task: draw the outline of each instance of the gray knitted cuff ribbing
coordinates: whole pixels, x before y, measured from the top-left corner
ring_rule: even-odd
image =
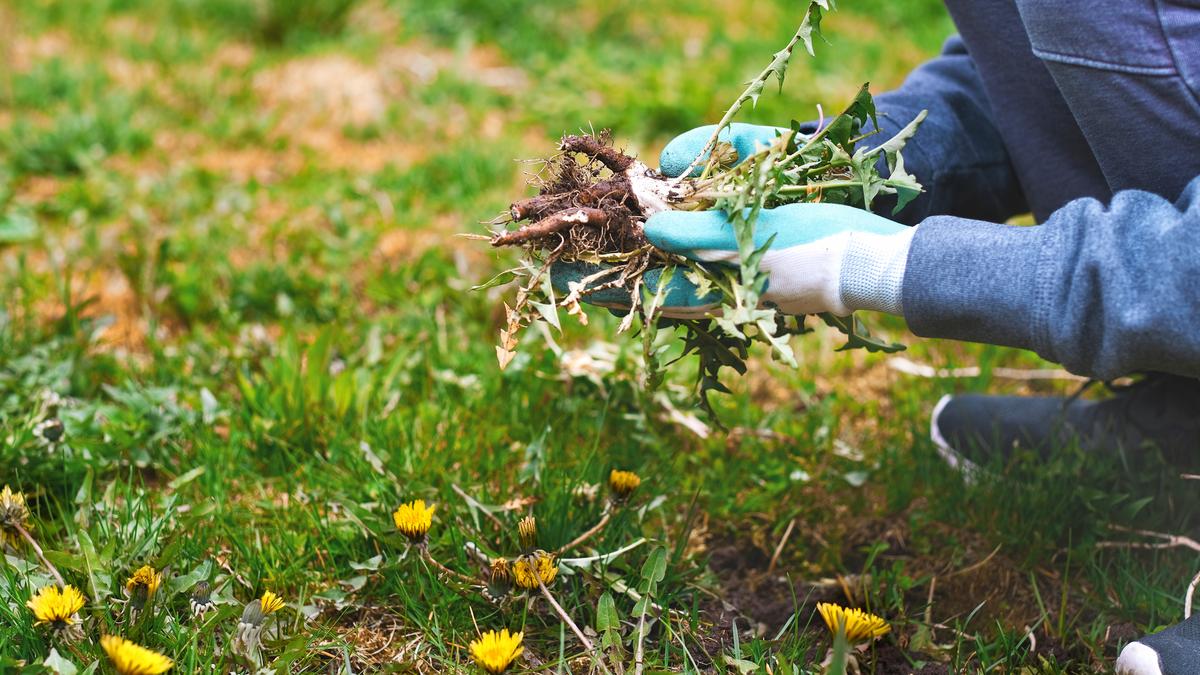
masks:
[[[853,232],[847,247],[840,274],[841,297],[846,306],[854,310],[865,310],[878,311],[902,316],[902,285],[909,249],[916,228],[908,228],[902,232],[891,235],[880,235],[858,232]]]

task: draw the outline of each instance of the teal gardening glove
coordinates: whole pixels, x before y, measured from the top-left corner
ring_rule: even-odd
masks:
[[[901,286],[913,229],[858,208],[832,204],[794,204],[761,211],[755,226],[755,237],[758,247],[775,237],[760,266],[769,276],[763,300],[790,314],[811,314],[829,312],[843,317],[859,309],[901,314]],[[662,211],[651,216],[645,223],[645,236],[655,247],[701,262],[738,264],[738,253],[733,228],[722,211]],[[663,315],[672,318],[699,318],[716,307],[719,296],[697,297],[696,286],[677,273],[664,290]],[[690,166],[710,138],[713,126],[692,129],[671,141],[662,152],[660,163],[663,175],[677,176]],[[780,129],[735,123],[720,136],[737,150],[739,161],[753,153],[756,147],[772,142]],[[597,268],[574,264],[556,264],[553,273],[554,286],[566,289],[568,281],[576,281]],[[629,296],[620,288],[589,295],[590,303],[616,308],[628,307]],[[656,270],[646,275],[645,284],[653,292],[657,291],[659,276]]]

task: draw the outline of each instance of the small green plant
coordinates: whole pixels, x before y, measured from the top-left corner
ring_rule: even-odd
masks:
[[[71,174],[78,173],[105,156],[117,153],[135,153],[149,146],[151,137],[131,120],[133,108],[123,99],[81,110],[68,111],[56,117],[49,126],[34,125],[21,119],[0,136],[0,148],[8,157],[8,162],[15,174]]]
[[[341,32],[345,26],[347,19],[358,0],[267,0],[258,4],[258,12],[256,29],[259,37],[262,41],[272,44],[279,44],[306,37],[325,35],[335,35]]]

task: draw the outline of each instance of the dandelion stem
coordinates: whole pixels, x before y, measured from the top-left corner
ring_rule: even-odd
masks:
[[[545,585],[539,580],[539,586],[542,593],[555,610],[562,620],[569,626],[585,648],[593,657],[602,670],[609,675],[613,675],[604,662],[602,656],[597,653],[593,645],[586,637],[578,626],[558,603]]]
[[[564,553],[580,545],[601,531],[609,522],[612,516],[612,510],[610,506],[606,506],[605,510],[597,524],[554,552],[555,557],[559,557]]]
[[[422,556],[426,561],[440,572],[457,580],[468,585],[478,585],[478,580],[453,570],[447,567],[432,557],[427,547],[422,547]]]
[[[65,580],[54,565],[47,560],[42,549],[36,541],[21,523],[13,523],[12,525],[17,531],[30,545],[39,559],[57,581],[61,589],[66,586]]]
[[[688,176],[704,161],[704,168],[701,178],[707,178],[717,163],[711,155],[719,140],[721,132],[731,124],[746,102],[752,102],[756,104],[759,93],[772,75],[778,78],[782,88],[784,69],[796,47],[805,37],[806,33],[811,31],[812,13],[814,3],[810,3],[800,27],[785,47],[760,74],[748,83],[746,88],[717,124],[711,136],[701,151],[688,167],[680,174],[680,178]]]

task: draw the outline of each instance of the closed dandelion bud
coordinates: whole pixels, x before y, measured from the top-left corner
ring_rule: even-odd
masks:
[[[490,579],[494,582],[507,582],[511,581],[511,570],[510,565],[507,559],[502,557],[497,557],[491,561],[490,568]]]
[[[536,519],[532,516],[527,516],[518,523],[519,538],[522,547],[526,549],[531,549],[537,546],[537,526]]]
[[[261,626],[265,617],[260,599],[256,599],[246,603],[239,624],[239,628],[243,625],[247,626],[256,627]]]
[[[736,165],[739,158],[738,152],[734,146],[727,142],[721,141],[716,144],[712,152],[717,167],[721,169],[727,169]]]
[[[640,485],[641,479],[635,472],[618,470],[615,469],[610,472],[609,481],[609,486],[615,500],[619,502],[625,502]]]
[[[512,585],[512,571],[509,561],[501,556],[491,560],[488,573],[488,580],[484,590],[486,597],[493,601],[498,601],[507,595]]]
[[[194,617],[201,617],[209,611],[215,608],[215,604],[211,598],[211,588],[208,582],[204,581],[200,581],[194,587],[189,600],[190,609]]]
[[[262,603],[258,598],[246,604],[234,635],[232,646],[235,651],[245,656],[258,664],[260,660],[261,637],[265,616]]]

